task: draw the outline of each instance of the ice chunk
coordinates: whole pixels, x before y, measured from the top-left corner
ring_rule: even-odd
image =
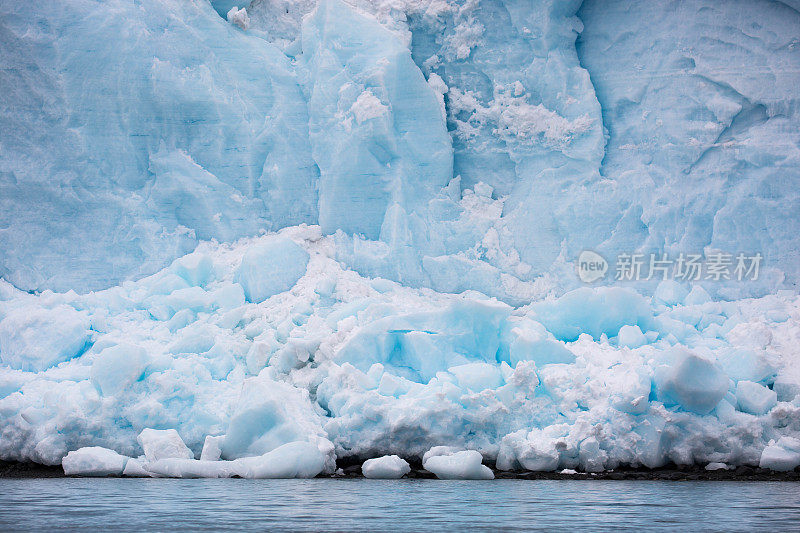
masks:
[[[232,9],[240,8],[243,10],[249,6],[252,0],[210,0],[213,7],[219,14],[219,15],[224,17]]]
[[[795,399],[800,393],[800,368],[796,367],[787,367],[778,373],[773,385],[773,389],[776,393],[779,401],[789,402]]]
[[[634,291],[617,287],[592,289],[585,287],[570,292],[557,299],[531,305],[537,319],[561,341],[575,341],[581,333],[586,333],[598,340],[603,333],[610,337],[616,336],[624,325],[633,325],[646,326],[652,316],[647,301]]]
[[[426,451],[423,455],[422,460],[423,464],[431,457],[450,455],[462,450],[451,446],[442,445],[438,446],[435,446]]]
[[[86,314],[66,305],[62,305],[52,308],[22,306],[10,311],[0,321],[0,362],[8,367],[20,370],[39,372],[77,356],[85,349],[90,341],[90,323]]]
[[[542,324],[526,319],[512,322],[513,326],[509,334],[508,347],[508,361],[511,366],[515,366],[521,361],[533,361],[538,366],[555,363],[573,363],[576,356],[561,343],[552,338]]]
[[[236,459],[236,472],[240,477],[257,479],[266,478],[312,478],[321,473],[326,467],[327,459],[317,446],[309,442],[289,442],[261,456]]]
[[[608,455],[606,451],[601,449],[599,441],[594,437],[590,437],[579,443],[579,462],[583,470],[587,472],[599,472],[604,470]]]
[[[682,285],[676,281],[667,279],[669,280],[664,280],[659,283],[653,295],[654,300],[665,305],[672,306],[682,303],[688,294],[688,290]]]
[[[776,370],[772,363],[763,349],[735,347],[721,351],[718,357],[719,363],[725,372],[734,380],[738,381],[742,380],[760,382],[775,375]]]
[[[497,463],[498,468],[504,470],[511,470],[520,466],[529,471],[554,471],[559,465],[560,455],[552,440],[540,430],[534,430],[524,435],[524,430],[505,436],[501,442]]]
[[[736,388],[736,397],[739,409],[744,412],[756,415],[761,415],[770,411],[777,404],[777,393],[757,383],[750,381],[738,381]]]
[[[177,431],[173,429],[159,430],[146,428],[137,436],[137,440],[143,449],[148,462],[154,462],[164,459],[172,458],[185,459],[193,459],[194,455],[191,451],[184,443]]]
[[[174,458],[164,458],[144,465],[144,469],[148,472],[157,476],[176,478],[224,478],[231,477],[238,474],[235,462],[229,461],[211,461],[190,459],[173,457]]]
[[[497,389],[503,382],[503,377],[498,367],[487,363],[467,363],[467,364],[450,367],[448,371],[456,376],[459,385],[464,388],[471,391],[478,392],[488,389]]]
[[[401,478],[406,474],[410,472],[410,466],[405,460],[396,455],[381,456],[383,457],[369,459],[363,463],[362,468],[363,475],[367,478],[374,479],[397,479]]]
[[[145,471],[152,475],[177,478],[223,478],[236,476],[246,478],[312,478],[325,470],[328,459],[318,446],[309,442],[290,442],[260,456],[251,456],[229,461],[210,460],[175,457],[167,457],[143,464]]]
[[[109,396],[119,393],[141,377],[149,359],[146,351],[138,346],[126,344],[120,344],[105,349],[99,353],[92,364],[91,375],[92,380],[104,396]]]
[[[707,303],[712,301],[711,297],[708,293],[702,286],[698,285],[694,285],[684,300],[685,305],[699,305]]]
[[[678,404],[686,410],[702,414],[708,414],[725,395],[728,391],[729,379],[717,365],[707,359],[687,350],[677,348],[669,351],[667,365],[659,366],[656,370],[654,379],[657,389],[659,398],[666,403]]]
[[[637,348],[642,346],[648,342],[644,334],[638,326],[626,325],[619,329],[618,338],[619,346],[625,346],[629,348]]]
[[[247,12],[245,8],[239,9],[232,7],[227,13],[226,17],[229,22],[239,27],[243,30],[247,30],[250,24],[250,19]]]
[[[800,465],[800,439],[789,437],[781,437],[777,442],[771,443],[763,449],[759,463],[759,467],[779,471],[791,471]]]
[[[221,448],[225,438],[225,436],[214,436],[208,435],[205,439],[201,453],[200,461],[218,461],[221,457]]]
[[[171,264],[168,270],[181,278],[190,286],[195,286],[204,287],[215,278],[215,272],[213,259],[207,254],[196,252],[177,259]]]
[[[474,450],[465,450],[446,455],[436,455],[428,458],[423,464],[424,468],[434,473],[439,479],[452,480],[462,479],[481,480],[494,479],[494,475],[490,469],[482,464],[482,457],[480,453]]]
[[[727,464],[719,462],[711,462],[713,463],[709,463],[705,466],[705,470],[707,471],[728,470],[729,468]]]
[[[322,420],[310,401],[308,391],[294,387],[286,383],[273,380],[265,372],[256,377],[247,379],[243,384],[237,407],[230,420],[225,438],[221,443],[222,456],[227,459],[262,455],[287,443],[325,437],[322,427]]]
[[[129,458],[121,475],[128,477],[154,477],[155,474],[145,469],[145,461],[139,458]]]
[[[309,258],[308,253],[295,243],[286,237],[276,237],[249,248],[243,257],[236,275],[236,280],[243,288],[248,302],[259,303],[276,294],[289,290],[305,273]]]
[[[104,476],[121,475],[129,458],[109,449],[95,446],[96,447],[86,447],[70,452],[61,460],[65,475],[94,476]]]

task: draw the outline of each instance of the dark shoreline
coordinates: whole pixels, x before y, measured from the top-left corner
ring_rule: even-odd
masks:
[[[520,472],[493,470],[496,479],[547,480],[644,480],[679,481],[800,481],[800,468],[787,472],[780,472],[748,466],[741,466],[728,470],[706,471],[702,466],[677,466],[673,465],[654,469],[640,468],[624,468],[596,473],[578,472],[574,474],[564,474],[557,472],[540,472],[524,471]],[[61,478],[66,477],[61,466],[51,466],[27,462],[0,461],[0,479],[16,479]],[[363,478],[360,464],[352,464],[342,468],[343,474],[321,475],[316,478],[335,479],[356,479]],[[412,471],[405,477],[411,479],[437,479],[432,473],[422,469],[420,465],[412,465]]]

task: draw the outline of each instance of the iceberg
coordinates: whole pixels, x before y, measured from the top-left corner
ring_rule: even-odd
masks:
[[[434,473],[439,479],[450,480],[487,480],[494,479],[494,475],[489,468],[481,464],[482,457],[479,452],[472,450],[459,451],[454,453],[443,450],[437,450],[432,454],[428,454],[423,463],[424,468]]]
[[[800,13],[786,2],[745,0],[633,6],[621,1],[442,0],[108,0],[0,4],[0,361],[0,459],[62,465],[70,476],[305,478],[334,474],[337,461],[361,465],[365,477],[400,478],[416,463],[443,479],[492,479],[496,470],[597,472],[620,467],[747,465],[786,471],[800,464],[800,294],[797,289],[800,218],[800,90]],[[698,257],[706,260],[695,276],[686,272]]]
[[[123,456],[114,451],[99,447],[85,447],[70,452],[63,458],[62,463],[63,468],[66,475],[94,476],[100,477],[114,475],[121,475],[125,469],[129,458]]]
[[[369,479],[399,479],[410,472],[410,466],[406,461],[396,455],[389,455],[380,457],[369,459],[362,464],[362,472],[364,476]]]

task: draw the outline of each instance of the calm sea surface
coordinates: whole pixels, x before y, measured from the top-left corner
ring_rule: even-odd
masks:
[[[800,483],[782,482],[547,481],[507,480],[461,482],[457,481],[415,480],[386,481],[354,479],[270,480],[78,479],[0,479],[0,531],[101,529],[113,533],[126,531],[225,530],[326,530],[349,531],[513,530],[618,529],[641,530],[785,531],[800,530]]]

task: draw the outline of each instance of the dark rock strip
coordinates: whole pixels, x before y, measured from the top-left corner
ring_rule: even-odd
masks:
[[[696,480],[717,481],[800,481],[800,466],[791,472],[780,472],[749,466],[741,466],[728,470],[707,471],[701,466],[682,466],[672,465],[654,469],[640,468],[624,468],[596,473],[578,472],[574,474],[564,474],[556,472],[506,471],[492,469],[497,479],[544,480],[648,480],[671,481],[692,481]],[[28,462],[0,461],[0,478],[13,479],[36,478],[55,478],[66,477],[60,465],[51,466]],[[317,478],[358,479],[364,477],[361,471],[362,460],[344,458],[336,462],[341,474],[320,474]],[[435,475],[423,469],[420,460],[410,460],[411,472],[404,478],[415,479],[436,479]]]
[[[791,472],[781,472],[749,466],[741,466],[727,470],[718,470],[708,471],[702,466],[685,466],[671,465],[654,469],[644,468],[623,468],[595,473],[578,472],[574,474],[557,472],[503,471],[492,468],[496,479],[547,480],[647,480],[670,481],[800,481],[800,466]],[[343,473],[339,474],[318,476],[344,479],[363,478],[360,462],[348,461],[343,467],[340,460],[337,464]],[[409,461],[412,471],[404,477],[412,479],[436,479],[435,475],[423,469],[420,461]]]
[[[0,478],[9,478],[13,479],[28,478],[50,478],[65,477],[63,469],[60,465],[51,466],[30,462],[26,462],[4,461],[0,460]]]

